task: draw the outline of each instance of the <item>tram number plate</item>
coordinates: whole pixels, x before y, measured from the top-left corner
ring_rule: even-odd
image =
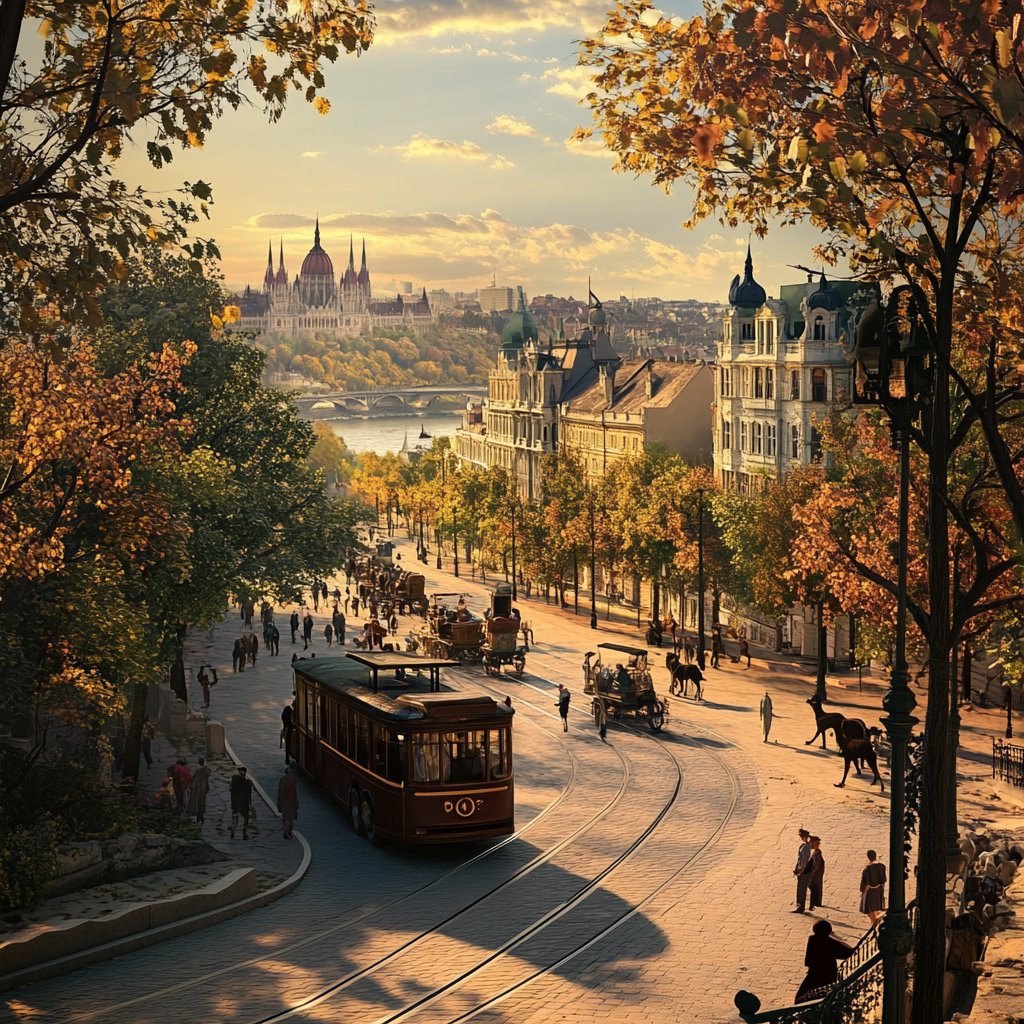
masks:
[[[475,811],[481,808],[484,801],[481,799],[474,800],[468,797],[463,797],[456,801],[445,801],[444,808],[446,813],[450,813],[453,811],[461,817],[467,818],[473,815]]]

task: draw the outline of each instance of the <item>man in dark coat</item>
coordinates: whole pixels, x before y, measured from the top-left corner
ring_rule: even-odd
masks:
[[[324,629],[324,636],[328,647],[332,647],[333,637],[333,625],[330,623],[326,623]]]
[[[270,651],[271,655],[279,655],[280,635],[276,624],[271,623],[270,627]]]
[[[345,617],[342,611],[339,609],[334,612],[333,619],[334,633],[339,644],[344,645],[345,641]]]
[[[312,642],[312,635],[314,623],[311,614],[307,611],[302,621],[304,641],[304,650],[308,648]]]
[[[558,684],[558,701],[556,702],[563,725],[563,731],[567,733],[568,729],[567,721],[570,703],[570,691],[562,684]]]
[[[854,951],[850,946],[832,936],[832,926],[828,921],[820,920],[814,924],[806,949],[805,962],[808,971],[796,995],[794,1002],[800,1004],[809,992],[835,983],[838,978],[837,962],[850,956]]]
[[[199,766],[192,777],[188,807],[188,814],[195,817],[198,824],[203,824],[205,815],[207,797],[211,772],[206,763],[205,757],[199,757]]]
[[[293,645],[296,643],[296,635],[300,626],[300,619],[297,611],[292,611],[289,622],[291,633],[291,641]]]
[[[287,766],[290,762],[290,757],[291,741],[293,730],[293,708],[291,704],[284,707],[281,716],[282,724],[281,739],[285,752],[285,765]]]
[[[798,858],[793,873],[797,880],[797,906],[793,913],[804,913],[810,874],[811,849],[810,840],[810,832],[801,828],[798,833],[801,844],[798,851]]]
[[[230,794],[232,817],[230,833],[233,839],[236,826],[236,815],[241,816],[243,833],[243,839],[248,839],[248,822],[250,817],[253,785],[252,781],[247,778],[247,768],[239,767],[236,775],[232,776],[230,783]]]
[[[284,773],[279,782],[277,798],[277,807],[284,824],[284,838],[292,839],[292,824],[297,818],[299,804],[295,777],[294,779],[286,765]]]
[[[870,924],[874,926],[880,912],[884,911],[885,889],[887,878],[885,866],[876,860],[876,854],[875,850],[869,850],[866,855],[869,861],[862,872],[860,887],[861,896],[860,911],[869,917]]]
[[[251,665],[255,667],[259,650],[259,640],[257,635],[254,633],[250,636],[249,643],[249,652]]]
[[[810,842],[812,852],[810,864],[811,868],[809,883],[809,907],[811,911],[822,905],[823,878],[825,871],[825,863],[820,848],[821,839],[812,835]]]

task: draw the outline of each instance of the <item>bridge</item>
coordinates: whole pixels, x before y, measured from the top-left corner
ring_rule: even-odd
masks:
[[[380,412],[410,410],[427,411],[437,406],[444,397],[454,397],[462,400],[483,398],[487,393],[487,385],[439,385],[435,386],[380,387],[342,392],[295,396],[293,400],[302,415],[312,419],[327,417],[346,412],[356,414],[374,411]]]

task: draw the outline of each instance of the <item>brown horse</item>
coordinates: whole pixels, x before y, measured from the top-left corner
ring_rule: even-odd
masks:
[[[687,696],[688,686],[690,682],[694,683],[696,691],[695,699],[702,700],[702,684],[705,678],[696,664],[684,664],[676,652],[669,652],[666,656],[666,667],[670,673],[671,679],[669,691],[674,695]]]
[[[836,788],[844,788],[852,762],[867,762],[873,773],[872,786],[876,780],[884,793],[884,784],[878,770],[876,750],[868,739],[854,739],[843,737],[837,740],[844,758],[844,774],[842,780],[839,784],[834,784]]]
[[[838,712],[828,713],[823,712],[821,699],[816,695],[807,700],[815,714],[817,729],[815,734],[810,740],[805,741],[805,745],[811,745],[820,735],[822,739],[822,750],[827,749],[827,731],[831,729],[834,733],[837,745],[842,749],[842,742],[843,738],[868,740],[869,736],[868,729],[863,720],[857,719],[848,719]]]

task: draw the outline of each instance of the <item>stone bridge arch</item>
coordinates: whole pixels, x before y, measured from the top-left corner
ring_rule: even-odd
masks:
[[[374,408],[386,409],[389,408],[402,409],[406,408],[407,404],[404,396],[397,394],[383,394],[374,400],[372,404]]]

